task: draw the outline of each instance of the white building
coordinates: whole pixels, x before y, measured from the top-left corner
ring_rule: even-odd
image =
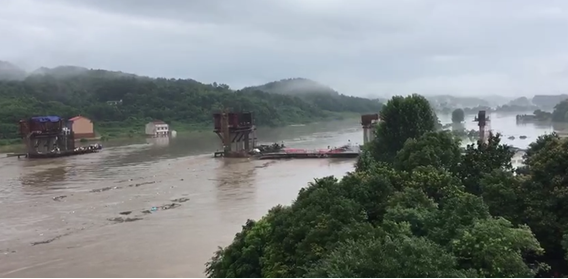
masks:
[[[169,125],[166,123],[162,121],[154,121],[146,124],[145,129],[145,131],[146,135],[151,136],[165,136],[169,135],[170,130],[169,129]]]

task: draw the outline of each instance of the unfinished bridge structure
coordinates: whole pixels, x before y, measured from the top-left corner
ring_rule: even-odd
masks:
[[[75,147],[74,135],[69,123],[59,116],[39,116],[19,121],[20,134],[26,147],[27,156],[31,158],[36,157],[43,157],[52,154],[59,154],[73,151]]]
[[[221,111],[223,112],[213,114],[214,120],[214,132],[218,135],[222,142],[223,152],[215,152],[215,156],[234,157],[247,157],[256,145],[256,129],[252,112],[230,112],[227,110]]]
[[[375,136],[375,131],[378,121],[379,123],[380,117],[379,119],[379,114],[368,114],[364,115],[361,115],[361,124],[363,128],[363,143],[365,144],[373,140]]]

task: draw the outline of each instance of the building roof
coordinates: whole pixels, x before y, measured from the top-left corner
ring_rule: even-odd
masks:
[[[32,117],[30,118],[34,121],[41,122],[58,122],[60,121],[60,117],[58,116],[37,116],[36,117]]]
[[[150,123],[157,124],[168,124],[163,121],[159,120],[155,120]]]
[[[81,118],[87,119],[89,119],[83,116],[79,115],[77,116],[76,116],[72,118],[69,119],[69,121],[75,121]]]

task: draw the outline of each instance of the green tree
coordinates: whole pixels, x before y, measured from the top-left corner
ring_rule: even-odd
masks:
[[[355,241],[349,240],[342,244],[311,271],[308,276],[314,278],[437,278],[455,278],[478,277],[474,270],[462,271],[458,270],[456,257],[437,244],[425,238],[400,235],[394,235],[389,237],[375,238],[366,238]]]
[[[511,146],[503,145],[500,142],[501,134],[490,134],[487,142],[478,141],[477,145],[475,144],[471,144],[466,147],[465,154],[462,158],[457,174],[462,180],[468,192],[478,195],[482,194],[480,182],[484,175],[490,173],[495,170],[504,170],[512,172],[513,170],[511,160],[515,153]]]
[[[455,123],[459,123],[463,122],[465,118],[465,114],[463,110],[464,109],[459,108],[457,109],[455,109],[452,113],[452,122]]]
[[[490,135],[488,142],[468,146],[462,156],[459,142],[447,132],[415,132],[426,125],[417,124],[407,126],[414,132],[397,130],[390,124],[397,121],[387,117],[382,143],[386,146],[398,146],[392,140],[404,139],[404,143],[393,152],[391,160],[378,160],[368,151],[362,155],[358,163],[364,165],[340,180],[330,177],[319,179],[300,191],[297,199],[289,206],[277,206],[258,222],[249,222],[231,245],[218,251],[206,267],[209,277],[237,276],[244,277],[455,277],[524,277],[545,276],[550,265],[552,272],[565,273],[568,242],[566,235],[568,195],[563,186],[567,183],[568,142],[555,135],[543,136],[531,145],[525,157],[526,167],[522,175],[515,175],[510,161],[513,153],[511,147],[501,144],[499,135]],[[403,98],[387,104],[384,109],[399,106],[402,112],[409,107]],[[387,110],[389,116],[404,116]],[[382,131],[379,125],[377,136]]]
[[[568,180],[567,170],[568,166],[568,141],[554,134],[540,137],[535,143],[531,144],[525,157],[526,175],[520,180],[520,184],[514,188],[518,199],[518,204],[522,215],[518,221],[529,225],[546,251],[546,257],[542,259],[552,266],[553,270],[557,270],[565,274],[568,270],[568,265],[564,258],[566,251],[563,245],[564,241],[564,234],[568,229],[568,191],[566,187]]]
[[[378,162],[391,162],[395,159],[396,154],[403,146],[407,139],[417,138],[428,132],[436,130],[437,118],[428,101],[422,96],[415,94],[406,97],[398,96],[393,97],[382,109],[380,113],[380,121],[375,132],[375,139],[366,147],[366,152],[370,152],[374,160]]]
[[[556,122],[564,122],[568,121],[568,100],[563,100],[555,106],[553,111],[552,114],[552,120]]]
[[[535,116],[536,120],[541,121],[549,121],[551,120],[553,116],[552,113],[540,110],[541,109],[538,109],[534,111],[533,114]]]
[[[299,277],[311,276],[326,277],[393,277],[397,275],[401,277],[423,274],[434,276],[531,277],[541,270],[541,266],[525,264],[523,256],[528,253],[539,255],[543,251],[527,226],[516,227],[504,219],[494,219],[481,198],[464,192],[464,186],[449,173],[430,166],[422,166],[410,173],[379,167],[372,170],[350,174],[340,181],[331,177],[320,179],[301,191],[294,203],[288,207],[278,206],[256,224],[261,224],[262,228],[246,227],[226,249],[219,250],[215,256],[208,264],[208,277],[224,276]],[[250,244],[246,244],[247,235],[259,235]]]
[[[447,170],[455,170],[460,161],[461,155],[460,141],[453,136],[449,131],[443,131],[439,132],[429,132],[416,139],[412,138],[407,140],[403,147],[397,154],[393,163],[396,169],[411,171],[419,166],[431,165],[435,167]]]

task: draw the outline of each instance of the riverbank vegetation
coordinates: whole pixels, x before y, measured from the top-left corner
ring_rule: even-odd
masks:
[[[367,144],[353,171],[340,179],[333,177],[318,178],[300,191],[296,200],[289,206],[277,205],[258,221],[248,220],[229,246],[219,249],[206,265],[206,272],[209,277],[493,277],[510,277],[561,276],[568,275],[567,253],[568,249],[568,195],[566,191],[568,160],[568,142],[554,134],[539,137],[529,148],[524,158],[524,167],[515,170],[510,163],[514,152],[510,146],[501,144],[499,135],[490,135],[487,143],[480,142],[468,145],[463,154],[458,139],[446,131],[436,131],[436,118],[426,99],[417,95],[406,97],[393,97],[380,112],[382,121],[377,127],[375,140]]]
[[[497,96],[488,96],[484,98],[474,97],[464,97],[441,95],[443,96],[429,96],[427,98],[433,109],[437,112],[444,114],[449,114],[458,109],[462,109],[466,115],[469,114],[476,114],[480,110],[484,110],[488,112],[507,113],[515,113],[533,111],[540,108],[525,97],[521,97],[507,102],[503,97]]]
[[[568,122],[568,99],[560,102],[555,106],[551,117],[553,121],[563,123]]]
[[[553,117],[553,113],[548,112],[538,109],[533,112],[533,114],[527,114],[517,115],[516,118],[517,122],[523,123],[540,122],[548,122],[552,121]]]
[[[272,90],[268,92],[263,91],[264,87],[235,90],[224,84],[205,84],[189,79],[173,79],[141,77],[130,74],[100,70],[90,70],[78,67],[59,67],[52,69],[41,69],[21,80],[0,80],[0,142],[6,144],[18,138],[17,123],[21,119],[36,115],[57,115],[67,118],[82,114],[93,121],[97,133],[104,137],[134,136],[143,134],[144,125],[151,120],[162,120],[171,124],[172,128],[181,132],[188,130],[212,129],[212,114],[225,108],[237,111],[253,111],[258,126],[279,126],[325,120],[342,119],[346,114],[377,113],[383,105],[376,100],[341,95],[326,86],[314,91],[312,86],[302,91],[304,87],[295,85],[296,80],[287,80],[279,82],[281,88],[295,88],[295,94],[291,95],[286,91]]]
[[[521,115],[517,115],[517,121],[520,122],[550,122],[550,121],[558,123],[568,123],[568,100],[564,100],[556,104],[552,112],[543,111],[539,109],[535,110],[532,114],[529,115],[525,114]]]

